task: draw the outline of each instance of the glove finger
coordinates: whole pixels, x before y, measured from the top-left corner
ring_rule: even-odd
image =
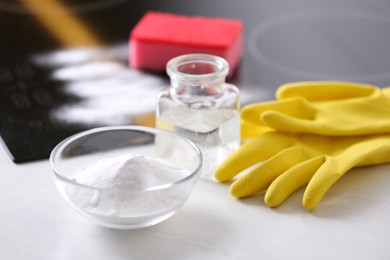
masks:
[[[273,181],[267,190],[265,197],[265,204],[270,207],[275,207],[280,205],[295,191],[308,183],[314,174],[317,170],[324,162],[324,156],[318,156],[297,164],[291,168],[286,171]]]
[[[334,130],[328,128],[330,127],[326,127],[327,125],[322,122],[322,126],[317,122],[314,117],[305,119],[293,117],[276,111],[266,111],[261,116],[261,120],[263,124],[269,127],[282,132],[293,133],[309,133],[325,135],[332,135]]]
[[[360,97],[370,96],[374,92],[380,90],[377,86],[361,83],[352,82],[334,81],[311,81],[305,82],[288,83],[279,87],[276,93],[276,96],[278,100],[286,99],[294,97],[302,97],[309,101],[327,101]]]
[[[263,113],[269,111],[278,111],[278,112],[292,117],[299,118],[313,118],[315,111],[309,103],[305,100],[301,98],[293,98],[285,100],[278,101],[274,101],[259,103],[251,104],[243,108],[241,112],[241,117],[244,122],[246,122],[258,125],[262,123],[260,118]]]
[[[388,135],[384,135],[382,136],[374,136],[358,141],[336,155],[338,156],[331,157],[327,157],[325,162],[314,175],[310,181],[305,191],[303,198],[303,206],[307,209],[312,209],[316,207],[326,193],[336,181],[337,181],[352,168],[356,166],[363,166],[380,164],[390,162],[389,154],[390,148]]]
[[[332,158],[327,157],[325,162],[318,170],[315,174],[305,190],[302,203],[304,208],[308,209],[312,209],[316,207],[321,200],[325,194],[330,188],[343,174],[333,169],[334,162]]]
[[[246,142],[238,149],[234,152],[217,167],[215,174],[216,179],[222,182],[228,181],[238,174],[244,170],[257,163],[267,159],[278,153],[283,150],[287,147],[291,146],[294,141],[291,137],[278,133],[268,133],[256,137]]]
[[[277,154],[260,165],[256,167],[246,174],[237,179],[230,187],[230,191],[231,195],[237,198],[241,198],[249,196],[262,191],[266,190],[269,185],[281,174],[287,170],[295,165],[300,163],[306,159],[305,155],[304,155],[300,146],[293,146],[282,151]]]

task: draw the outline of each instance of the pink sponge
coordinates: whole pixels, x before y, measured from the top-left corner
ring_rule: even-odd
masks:
[[[153,12],[147,12],[138,23],[132,31],[130,35],[130,65],[135,68],[156,71],[165,71],[166,63],[172,58],[183,54],[198,53],[213,54],[224,58],[228,61],[230,68],[230,72],[233,72],[241,59],[242,51],[242,23],[238,20],[219,18],[193,17],[165,13]]]

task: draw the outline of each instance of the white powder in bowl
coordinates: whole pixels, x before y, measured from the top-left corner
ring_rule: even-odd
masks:
[[[145,192],[131,192],[131,191],[154,187],[160,185],[167,184],[181,179],[189,175],[189,171],[172,164],[165,160],[145,156],[136,154],[129,154],[112,158],[100,160],[76,172],[72,179],[76,183],[83,184],[94,188],[85,188],[75,185],[67,187],[66,192],[71,202],[84,211],[95,215],[109,217],[137,217],[154,214],[170,210],[182,202],[187,192],[186,185],[179,185],[171,188]]]

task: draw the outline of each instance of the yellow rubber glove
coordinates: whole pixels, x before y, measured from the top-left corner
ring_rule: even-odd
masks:
[[[360,166],[373,165],[390,162],[390,135],[371,135],[363,137],[334,137],[314,135],[295,135],[275,132],[260,135],[246,142],[220,165],[216,171],[216,177],[219,181],[224,182],[231,180],[238,174],[243,173],[230,185],[230,192],[234,197],[243,198],[266,190],[265,197],[265,204],[271,207],[279,206],[291,193],[307,184],[302,203],[306,209],[311,209],[317,206],[324,195],[335,182],[353,167]]]
[[[390,133],[390,88],[381,89],[372,85],[348,82],[321,81],[319,82],[301,82],[282,85],[277,92],[277,100],[273,101],[253,104],[247,106],[242,109],[241,116],[242,121],[246,124],[250,124],[265,128],[272,128],[283,132],[294,133],[309,133],[321,135],[338,136],[353,136],[371,134],[377,134]],[[241,134],[246,138],[255,136],[251,132],[250,128],[244,128]]]
[[[275,130],[269,127],[264,126],[257,124],[253,124],[253,123],[242,120],[240,120],[240,127],[241,141],[245,142],[246,140],[258,135],[270,132],[274,132]]]

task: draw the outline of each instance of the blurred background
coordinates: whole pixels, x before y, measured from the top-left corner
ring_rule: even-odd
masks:
[[[242,105],[273,99],[276,88],[285,82],[315,80],[343,80],[369,83],[384,87],[390,84],[390,2],[385,0],[366,1],[350,0],[345,1],[329,0],[276,0],[272,1],[258,0],[202,0],[192,1],[166,0],[162,1],[106,0],[26,0],[11,1],[0,0],[0,130],[1,140],[14,162],[19,163],[48,158],[50,152],[57,143],[71,134],[98,126],[113,125],[154,125],[154,111],[157,92],[170,83],[165,73],[158,74],[135,70],[128,66],[130,47],[128,41],[131,30],[144,14],[150,10],[195,16],[220,17],[239,19],[244,23],[244,54],[240,65],[229,82],[236,84],[241,91]]]

